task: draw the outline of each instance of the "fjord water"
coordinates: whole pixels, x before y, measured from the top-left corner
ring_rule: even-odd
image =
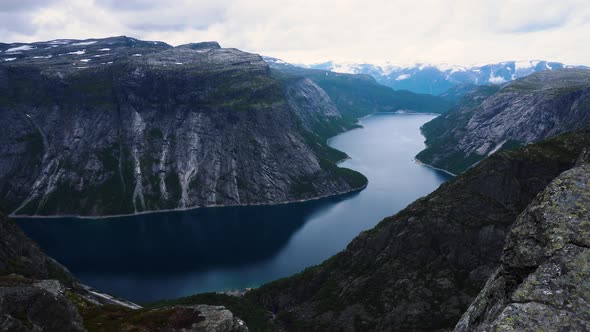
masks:
[[[101,219],[51,218],[18,219],[18,223],[48,254],[66,266],[83,282],[101,291],[139,302],[179,297],[201,292],[231,290],[258,286],[263,283],[299,272],[308,266],[318,264],[344,248],[359,232],[371,228],[384,218],[398,211],[414,200],[431,192],[450,177],[446,174],[414,162],[412,157],[425,146],[418,127],[435,117],[427,114],[377,114],[361,119],[362,127],[331,138],[330,145],[347,153],[351,158],[340,165],[362,172],[369,180],[369,186],[361,192],[332,198],[284,205],[210,208]]]

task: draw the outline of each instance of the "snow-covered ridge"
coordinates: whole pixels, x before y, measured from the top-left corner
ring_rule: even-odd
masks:
[[[506,61],[497,63],[473,65],[467,66],[448,64],[417,63],[404,66],[395,64],[391,62],[372,63],[338,62],[331,61],[309,65],[301,65],[306,68],[327,70],[340,73],[359,74],[367,74],[373,76],[379,83],[397,89],[409,90],[417,93],[442,94],[456,85],[465,84],[501,84],[541,71],[584,67],[563,64],[563,63],[540,60],[527,60],[523,61]]]

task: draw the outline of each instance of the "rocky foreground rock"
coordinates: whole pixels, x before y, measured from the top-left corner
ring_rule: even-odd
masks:
[[[507,237],[501,260],[502,264],[489,280],[484,288],[456,326],[455,331],[535,331],[541,330],[564,331],[590,331],[590,247],[590,159],[587,153],[574,168],[563,173],[548,186],[527,208],[519,217]]]
[[[124,36],[104,39],[80,40],[59,40],[27,44],[0,44],[0,126],[4,129],[0,141],[0,195],[4,210],[16,215],[73,215],[96,216],[127,214],[149,211],[223,205],[272,204],[314,198],[357,190],[366,185],[366,178],[356,172],[339,168],[333,163],[346,155],[326,146],[324,138],[312,132],[320,115],[323,125],[341,121],[341,116],[325,92],[308,80],[286,86],[271,75],[270,69],[260,56],[233,49],[224,49],[214,42],[182,45],[175,47],[159,42],[142,41]],[[337,131],[344,130],[336,124]]]
[[[458,106],[442,116],[424,125],[422,131],[426,138],[427,148],[417,155],[417,159],[428,164],[459,174],[479,161],[501,149],[510,149],[536,142],[567,132],[590,127],[590,69],[563,69],[559,70],[539,72],[500,86],[482,86],[469,93],[460,101]]]

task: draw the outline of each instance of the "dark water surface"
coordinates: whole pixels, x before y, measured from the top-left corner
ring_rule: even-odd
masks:
[[[369,186],[360,193],[308,202],[273,206],[210,208],[94,220],[69,218],[21,219],[17,221],[29,236],[38,242],[44,250],[71,270],[81,281],[102,291],[139,302],[184,296],[196,293],[254,287],[269,281],[294,274],[308,266],[318,264],[344,248],[361,231],[371,228],[385,217],[395,213],[416,199],[429,193],[449,178],[446,174],[415,163],[412,158],[423,148],[423,139],[418,128],[435,116],[412,114],[379,114],[363,118],[360,123],[365,127],[347,132],[330,140],[330,145],[347,153],[351,158],[340,165],[362,172],[369,180]]]

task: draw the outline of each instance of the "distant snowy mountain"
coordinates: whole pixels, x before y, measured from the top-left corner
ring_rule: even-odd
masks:
[[[500,84],[541,71],[567,68],[584,67],[582,66],[571,66],[556,62],[534,60],[532,61],[511,61],[470,67],[442,64],[437,65],[431,64],[418,64],[407,67],[395,66],[388,63],[381,65],[362,63],[347,63],[327,62],[305,66],[307,68],[328,70],[343,73],[367,74],[372,76],[380,83],[398,90],[407,90],[417,93],[427,93],[435,95],[443,94],[448,90],[457,86],[492,84]]]

